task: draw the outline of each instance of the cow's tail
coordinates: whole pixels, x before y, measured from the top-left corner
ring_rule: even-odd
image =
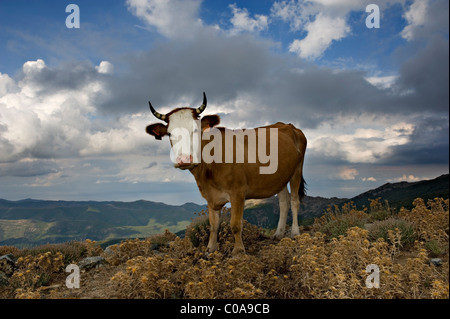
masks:
[[[307,184],[302,175],[300,186],[299,189],[299,196],[300,202],[302,202],[307,193],[307,188],[306,186]]]

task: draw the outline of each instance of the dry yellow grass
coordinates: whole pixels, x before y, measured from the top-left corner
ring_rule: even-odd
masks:
[[[261,229],[244,222],[243,239],[248,250],[246,255],[231,257],[232,237],[226,217],[222,220],[219,237],[219,250],[211,254],[205,253],[208,236],[208,224],[201,218],[189,227],[188,235],[182,239],[169,232],[143,240],[127,240],[113,247],[111,252],[106,257],[109,264],[103,268],[80,274],[85,278],[95,273],[88,283],[76,293],[72,293],[62,286],[49,292],[41,287],[54,284],[56,279],[64,279],[62,257],[58,253],[42,254],[30,258],[22,257],[19,263],[20,267],[10,279],[8,298],[53,298],[82,297],[90,294],[86,289],[96,287],[96,295],[105,298],[323,298],[449,298],[449,274],[448,251],[449,218],[448,200],[436,199],[427,203],[417,198],[411,211],[403,209],[396,217],[389,214],[389,218],[400,218],[414,225],[415,243],[405,246],[400,228],[388,229],[388,240],[370,237],[368,230],[351,224],[362,218],[366,220],[371,213],[359,211],[351,204],[337,214],[317,220],[312,230],[295,237],[275,241],[265,237]],[[344,218],[349,223],[342,235],[333,236],[316,230]],[[369,265],[375,265],[379,270],[379,288],[368,288],[365,281],[372,278],[373,273],[366,270]],[[39,278],[34,277],[40,272],[48,273],[48,281],[39,284]],[[437,254],[442,261],[440,267],[430,263],[430,258]],[[100,252],[91,241],[88,245],[92,254]],[[432,251],[430,242],[437,244],[440,250]]]

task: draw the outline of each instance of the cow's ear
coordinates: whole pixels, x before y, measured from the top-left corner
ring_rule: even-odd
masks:
[[[206,115],[208,116],[204,116],[201,120],[201,125],[202,131],[208,128],[211,128],[219,124],[220,122],[220,117],[217,115]]]
[[[167,135],[167,126],[163,124],[159,123],[155,123],[157,124],[153,124],[146,127],[146,132],[151,135],[155,137],[155,139],[160,140],[161,140],[163,136]]]

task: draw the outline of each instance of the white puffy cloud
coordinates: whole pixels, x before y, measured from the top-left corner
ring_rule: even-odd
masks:
[[[114,71],[114,65],[107,61],[101,61],[99,65],[95,67],[98,72],[98,73],[105,74],[112,74]]]
[[[23,77],[16,82],[7,75],[0,75],[0,162],[18,161],[25,159],[66,158],[76,156],[85,156],[98,155],[103,153],[112,154],[123,154],[144,144],[146,116],[141,114],[121,116],[118,120],[111,121],[97,113],[97,102],[108,90],[102,76],[110,74],[114,66],[109,62],[103,61],[97,66],[76,65],[73,69],[62,66],[55,68],[48,67],[42,59],[24,62],[22,70]],[[80,81],[79,77],[84,78],[85,81]]]
[[[407,40],[412,40],[417,29],[423,27],[427,21],[427,11],[429,3],[429,0],[416,0],[410,5],[409,9],[405,12],[404,17],[408,24],[401,32],[401,36]]]
[[[234,4],[228,6],[232,9],[233,16],[231,20],[233,27],[231,34],[242,32],[258,32],[264,30],[268,28],[268,17],[264,15],[258,15],[256,14],[254,18],[251,18],[249,13],[247,9],[240,9]]]
[[[83,185],[108,189],[114,185],[159,182],[164,181],[188,183],[194,182],[192,178],[186,178],[186,172],[173,169],[173,165],[170,161],[170,144],[166,141],[156,141],[144,131],[152,118],[149,112],[144,112],[106,115],[98,104],[110,90],[105,77],[111,76],[113,65],[109,62],[103,61],[97,66],[78,65],[50,67],[42,60],[24,62],[22,70],[22,77],[16,81],[2,74],[0,79],[0,175],[5,184],[7,179],[20,179],[22,185],[26,190],[44,188],[55,191],[60,188],[70,192],[70,186]],[[73,82],[63,83],[72,78]],[[149,166],[149,157],[153,162]]]
[[[190,38],[203,24],[198,15],[199,8],[202,1],[200,0],[127,0],[126,4],[131,12],[149,25],[157,28],[158,32],[169,38]]]
[[[304,39],[300,40],[297,39],[292,42],[289,48],[289,51],[296,53],[302,58],[309,59],[314,59],[321,56],[330,45],[334,41],[340,40],[348,35],[350,31],[350,28],[347,24],[345,19],[341,17],[331,17],[319,13],[313,22],[308,23],[305,28],[308,33]]]
[[[292,32],[303,31],[307,33],[303,39],[295,39],[290,45],[289,50],[294,53],[305,59],[315,59],[321,56],[331,45],[333,41],[337,41],[343,39],[351,32],[351,28],[347,25],[347,14],[354,9],[361,10],[361,1],[356,2],[352,0],[345,1],[307,0],[301,0],[297,1],[291,0],[287,1],[275,2],[272,7],[271,12],[272,17],[280,19],[290,24]]]

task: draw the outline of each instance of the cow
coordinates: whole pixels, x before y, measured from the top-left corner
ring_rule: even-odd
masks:
[[[175,109],[166,114],[158,113],[149,101],[150,110],[156,118],[165,122],[152,124],[146,127],[146,132],[158,140],[167,135],[170,139],[172,160],[176,169],[189,170],[194,177],[201,195],[207,202],[210,230],[209,240],[207,250],[213,252],[218,249],[217,236],[221,208],[229,202],[231,206],[231,219],[230,224],[234,239],[233,255],[246,252],[242,240],[242,223],[245,200],[267,198],[277,194],[279,199],[280,215],[275,237],[279,239],[284,236],[287,216],[290,207],[293,217],[291,236],[299,235],[298,214],[300,203],[305,195],[305,182],[303,178],[303,165],[307,142],[306,138],[302,131],[291,124],[279,123],[238,132],[244,132],[244,137],[240,139],[236,136],[238,130],[232,130],[218,126],[221,118],[217,115],[207,115],[200,118],[207,105],[206,95],[203,91],[203,104],[197,108],[184,107]],[[267,155],[267,149],[276,151],[276,168],[267,174],[267,159],[263,161],[251,154],[250,150]],[[210,153],[214,149],[213,160],[195,159],[195,154],[207,153],[207,146]],[[224,137],[234,135],[231,146],[224,141]],[[204,135],[195,146],[196,135],[200,133]],[[238,148],[243,150],[243,159],[238,157]],[[214,137],[216,147],[211,147],[211,137]],[[287,187],[290,183],[291,195]]]

